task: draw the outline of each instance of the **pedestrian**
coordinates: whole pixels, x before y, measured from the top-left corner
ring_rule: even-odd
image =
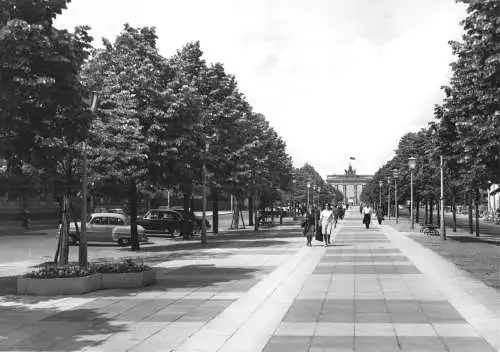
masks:
[[[325,248],[329,244],[331,244],[330,238],[332,230],[333,222],[333,212],[330,204],[325,205],[327,206],[324,205],[323,209],[320,215],[320,219],[319,223],[321,224],[321,229],[323,237]]]
[[[305,246],[312,247],[312,238],[316,230],[316,221],[314,212],[309,209],[310,210],[306,213],[306,217],[304,221],[303,226],[304,228],[303,233],[306,238],[307,241]]]
[[[334,228],[336,228],[336,224],[337,225],[340,213],[339,206],[337,206],[339,205],[335,206],[333,210],[334,222]]]
[[[339,209],[340,211],[340,212],[339,216],[341,220],[343,220],[345,213],[345,209],[343,205],[341,205]]]
[[[371,218],[372,210],[371,208],[368,204],[364,206],[363,211],[363,222],[365,225],[367,230],[369,229]]]
[[[379,224],[380,225],[384,219],[383,211],[382,208],[378,208],[376,212],[376,216]]]
[[[359,208],[360,214],[362,214],[363,208],[363,204],[361,203]]]

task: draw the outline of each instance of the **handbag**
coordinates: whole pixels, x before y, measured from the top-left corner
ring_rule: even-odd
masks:
[[[323,242],[323,235],[321,231],[321,227],[319,226],[316,227],[315,239],[318,241]]]

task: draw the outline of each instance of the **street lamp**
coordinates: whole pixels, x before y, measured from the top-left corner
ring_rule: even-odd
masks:
[[[379,182],[379,209],[381,209],[382,205],[382,198],[381,189],[383,185],[383,181],[381,179]]]
[[[311,186],[310,182],[307,182],[307,208],[309,211],[310,201],[310,190]]]
[[[206,169],[206,160],[208,155],[210,142],[211,139],[216,137],[216,133],[211,136],[205,136],[205,155],[203,156],[202,173],[203,184],[202,191],[202,213],[201,236],[201,243],[206,245],[207,241],[206,215],[206,202],[207,198],[206,185],[207,172]]]
[[[312,200],[311,198],[312,207],[316,206],[315,205],[314,198],[314,194],[316,190],[316,185],[312,185]]]
[[[87,149],[86,142],[84,139],[82,146],[82,186],[82,199],[81,220],[79,242],[79,266],[87,266],[88,262],[87,240],[86,231],[87,205],[87,192],[88,194],[87,185],[88,180],[87,177]],[[94,113],[97,107],[98,100],[98,96],[96,92],[93,92],[91,97],[90,108],[91,112]]]
[[[395,212],[396,224],[398,224],[398,211],[397,194],[397,185],[398,169],[393,169],[394,182],[395,188],[395,201],[394,199],[395,205]]]
[[[446,240],[446,233],[445,220],[444,199],[444,184],[443,171],[444,167],[443,156],[441,153],[440,158],[440,196],[441,218],[440,228],[441,236],[441,240]]]
[[[408,158],[408,164],[410,172],[410,183],[411,187],[410,192],[411,193],[410,200],[410,209],[411,223],[411,227],[412,231],[414,230],[414,226],[413,203],[413,173],[416,166],[416,159],[415,157],[412,157]]]
[[[388,207],[387,206],[388,213],[388,218],[390,221],[390,187],[391,183],[390,176],[387,177],[388,191],[387,201]]]
[[[318,195],[318,210],[320,207],[320,193],[321,187],[319,186],[317,187]]]
[[[293,173],[292,175],[292,195],[291,200],[293,212],[293,220],[296,220],[296,209],[295,204],[294,195],[296,180],[294,177]]]

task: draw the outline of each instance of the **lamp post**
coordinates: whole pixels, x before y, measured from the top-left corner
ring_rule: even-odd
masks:
[[[293,220],[296,220],[296,210],[294,196],[295,187],[296,181],[293,174],[292,175],[292,188],[291,205],[293,210],[292,211]]]
[[[315,205],[314,198],[314,194],[316,190],[316,185],[312,185],[312,200],[311,198],[312,207],[316,206]]]
[[[310,201],[310,189],[311,185],[310,182],[307,182],[307,208],[309,211]]]
[[[317,187],[318,195],[318,209],[320,209],[320,193],[321,187],[319,186]]]
[[[206,245],[207,241],[206,215],[206,203],[207,199],[206,184],[207,173],[206,166],[206,160],[208,155],[210,142],[211,139],[216,137],[216,133],[211,136],[205,136],[205,153],[203,157],[202,172],[202,181],[203,185],[202,190],[202,213],[201,236],[201,243]]]
[[[390,176],[387,177],[388,191],[387,201],[388,207],[388,218],[390,221],[390,184],[391,186],[390,180]]]
[[[81,221],[80,229],[79,246],[79,266],[88,266],[88,257],[87,244],[86,229],[87,207],[87,192],[88,194],[87,185],[88,180],[87,173],[87,152],[86,141],[83,141],[82,148],[82,170],[82,198]],[[93,114],[97,107],[98,97],[97,93],[93,92],[91,100],[90,109]]]
[[[398,169],[393,169],[394,182],[395,192],[395,198],[394,202],[395,206],[395,212],[396,224],[398,224],[398,211],[397,194],[397,185]]]
[[[416,159],[415,157],[411,157],[409,158],[408,159],[408,164],[410,172],[410,191],[411,195],[410,196],[410,208],[411,226],[412,232],[414,229],[414,217],[413,212],[414,214],[413,205],[413,173],[416,166]]]
[[[444,199],[444,183],[443,170],[444,168],[443,155],[440,155],[440,197],[441,217],[440,230],[441,236],[441,240],[446,240],[446,233],[445,220]]]
[[[379,182],[379,209],[381,209],[382,205],[382,196],[381,189],[383,185],[383,181],[381,179]]]

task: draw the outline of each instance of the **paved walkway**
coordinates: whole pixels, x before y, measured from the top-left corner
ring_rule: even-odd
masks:
[[[336,245],[326,248],[316,242],[314,248],[308,248],[297,227],[286,227],[261,232],[257,235],[229,236],[213,242],[205,249],[192,243],[192,251],[184,247],[182,255],[170,255],[170,261],[157,261],[158,285],[140,290],[104,290],[77,297],[25,297],[7,296],[0,298],[0,351],[231,351],[467,351],[500,351],[500,293],[471,278],[440,257],[387,226],[363,229],[358,212],[350,212],[336,232]]]

